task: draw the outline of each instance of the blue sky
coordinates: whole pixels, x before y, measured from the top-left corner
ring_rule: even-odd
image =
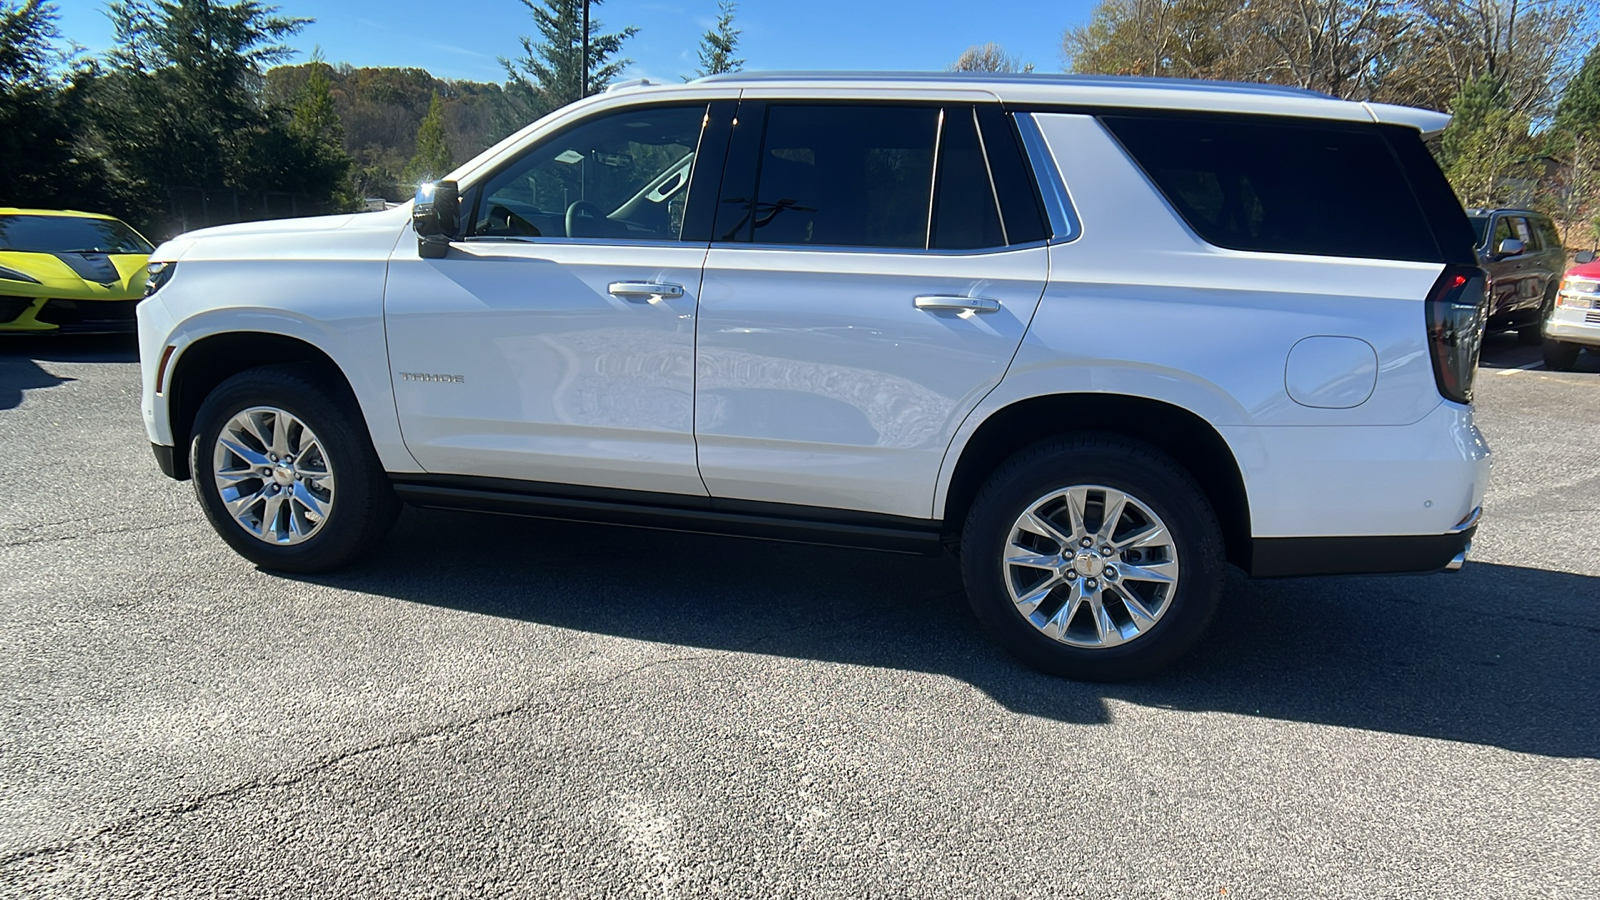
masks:
[[[996,41],[1041,71],[1061,70],[1060,42],[1063,29],[1087,20],[1094,0],[1023,0],[988,3],[952,0],[853,0],[743,0],[736,21],[743,30],[740,49],[749,69],[860,69],[935,70],[944,68],[969,45]],[[517,36],[533,33],[532,17],[518,0],[275,0],[284,14],[315,18],[295,40],[302,61],[317,44],[330,62],[358,65],[418,66],[446,78],[500,81],[504,75],[495,58],[519,53]],[[607,26],[637,25],[641,31],[624,49],[635,62],[628,76],[672,81],[695,70],[698,36],[715,21],[716,0],[607,0],[596,15]],[[103,0],[58,0],[63,36],[97,53],[112,44],[112,33]]]

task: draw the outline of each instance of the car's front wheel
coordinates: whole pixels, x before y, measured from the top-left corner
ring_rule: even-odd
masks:
[[[240,373],[224,381],[203,402],[197,414],[190,458],[196,494],[213,528],[236,552],[266,569],[308,573],[332,570],[358,557],[385,535],[401,507],[370,443],[354,401],[341,391],[330,392],[314,370],[300,366],[267,366]]]
[[[1218,602],[1225,563],[1220,524],[1200,488],[1174,460],[1143,443],[1112,437],[1052,439],[1020,452],[994,474],[974,503],[964,528],[961,557],[967,592],[975,613],[995,641],[1026,663],[1045,672],[1089,680],[1120,680],[1148,674],[1171,663],[1194,644],[1209,623]]]
[[[1533,322],[1518,329],[1517,334],[1520,343],[1526,346],[1537,346],[1541,344],[1543,339],[1542,331],[1544,323],[1550,316],[1553,311],[1557,292],[1557,287],[1553,282],[1542,304],[1537,319]]]

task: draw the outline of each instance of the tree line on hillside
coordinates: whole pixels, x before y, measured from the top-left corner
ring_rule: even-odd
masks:
[[[504,84],[441,80],[422,69],[334,67],[315,53],[307,64],[284,65],[297,52],[287,43],[312,20],[286,16],[260,0],[111,0],[104,9],[114,25],[115,47],[99,56],[86,55],[61,34],[56,4],[47,0],[0,0],[0,206],[93,209],[118,215],[159,237],[216,222],[357,209],[365,198],[407,198],[418,181],[440,176],[495,141],[556,108],[603,89],[632,62],[620,53],[637,28],[609,33],[590,15],[587,68],[581,51],[584,0],[520,0],[532,15],[535,35],[519,39],[521,55],[500,59],[508,77]],[[720,0],[717,24],[702,38],[700,75],[738,69],[734,0]]]

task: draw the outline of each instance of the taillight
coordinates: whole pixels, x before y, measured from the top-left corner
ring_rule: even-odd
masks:
[[[1446,399],[1465,404],[1472,401],[1472,383],[1478,363],[1486,321],[1485,273],[1476,267],[1452,265],[1446,267],[1433,286],[1425,305],[1428,341],[1437,388]]]

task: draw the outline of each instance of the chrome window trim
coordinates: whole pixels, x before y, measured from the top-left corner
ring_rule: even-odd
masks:
[[[676,239],[616,238],[581,238],[533,236],[477,235],[452,241],[452,245],[461,244],[512,244],[534,246],[548,245],[638,247],[642,246],[704,248],[708,242],[702,241],[683,241]]]
[[[1069,192],[1032,114],[1019,112],[1014,118],[1046,209],[1053,236],[1050,244],[1069,242],[1081,236],[1082,227],[1071,202]]]
[[[770,251],[797,251],[891,255],[936,256],[965,257],[994,255],[1037,248],[1048,245],[1050,241],[1036,241],[1027,243],[975,249],[873,247],[867,246],[755,243],[735,241],[713,241],[710,248],[714,250],[737,249],[750,249]]]
[[[1000,225],[1002,244],[1010,246],[1010,242],[1005,213],[1000,201],[999,191],[994,178],[994,173],[989,151],[983,135],[983,127],[978,115],[978,109],[975,104],[970,111],[974,128],[990,191],[990,196],[993,202],[997,219]]]

